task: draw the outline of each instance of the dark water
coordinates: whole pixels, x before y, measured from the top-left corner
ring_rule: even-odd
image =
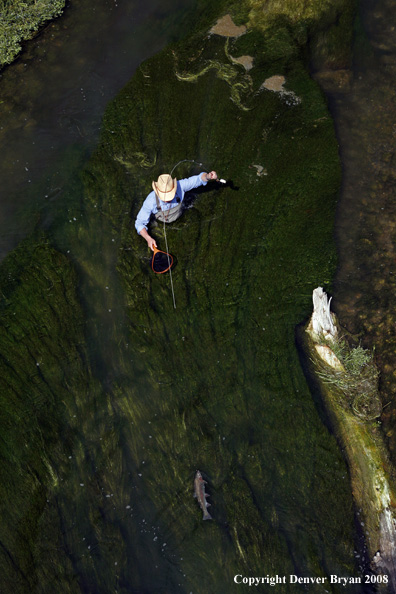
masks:
[[[361,25],[356,33],[353,69],[350,83],[341,93],[331,94],[331,106],[336,122],[344,173],[336,227],[340,262],[335,284],[334,306],[345,326],[359,337],[368,347],[376,349],[376,359],[381,371],[380,385],[384,407],[383,420],[393,458],[396,461],[395,406],[396,384],[394,375],[396,344],[394,295],[396,279],[396,204],[395,200],[396,182],[395,128],[396,110],[395,78],[396,72],[396,3],[391,0],[364,1],[360,3]]]
[[[94,4],[78,0],[69,5],[61,18],[49,24],[36,39],[26,44],[17,62],[6,68],[0,75],[0,193],[0,259],[40,220],[40,211],[54,201],[59,202],[65,185],[86,160],[98,137],[103,112],[106,104],[128,80],[140,63],[181,32],[185,17],[194,4],[193,0],[174,0],[142,2],[123,0],[101,0]]]

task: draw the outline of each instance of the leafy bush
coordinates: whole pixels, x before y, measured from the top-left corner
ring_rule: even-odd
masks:
[[[0,68],[12,62],[21,49],[21,42],[31,38],[44,23],[61,14],[65,5],[65,0],[38,0],[35,2],[26,2],[19,0],[0,0]]]

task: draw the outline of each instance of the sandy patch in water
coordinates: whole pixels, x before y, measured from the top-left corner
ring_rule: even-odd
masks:
[[[264,81],[260,87],[261,90],[264,89],[274,92],[280,95],[286,102],[289,106],[301,104],[301,99],[292,91],[288,91],[284,89],[284,85],[286,81],[285,77],[281,75],[274,75]]]
[[[262,83],[261,88],[263,88],[276,92],[284,92],[283,86],[285,82],[285,77],[280,75],[276,75],[267,79]]]
[[[243,55],[245,56],[236,57],[238,58],[231,57],[233,62],[236,63],[241,64],[246,70],[247,71],[251,70],[253,66],[253,57],[252,57],[248,55]]]
[[[217,21],[216,26],[215,24],[209,32],[226,37],[237,37],[245,33],[247,29],[245,25],[237,26],[233,21],[230,14],[228,14],[223,17]]]

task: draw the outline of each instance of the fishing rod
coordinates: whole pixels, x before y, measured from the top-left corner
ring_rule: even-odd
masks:
[[[180,161],[172,168],[170,175],[172,177],[174,170],[181,164],[187,162],[194,163],[200,166],[201,166],[205,165],[201,162],[197,162],[196,160],[192,159],[185,159]]]
[[[183,163],[188,162],[194,163],[200,166],[202,166],[205,164],[197,161],[193,159],[185,159],[180,161],[173,167],[172,171],[171,169],[170,177],[172,177],[174,171],[179,165]],[[222,179],[217,179],[212,181],[218,181],[219,183],[226,184],[227,182],[225,179],[221,178]]]

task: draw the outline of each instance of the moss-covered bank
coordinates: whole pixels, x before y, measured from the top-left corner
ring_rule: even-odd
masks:
[[[47,459],[69,464],[56,481],[42,471],[37,480],[44,493],[33,496],[37,511],[22,526],[27,548],[10,541],[10,555],[20,550],[22,558],[5,570],[5,587],[10,589],[17,574],[21,591],[52,592],[55,583],[61,592],[232,592],[239,589],[233,575],[352,575],[354,571],[352,502],[342,456],[319,418],[300,367],[294,340],[294,327],[309,313],[311,286],[331,280],[335,265],[331,228],[340,180],[340,166],[333,126],[320,90],[309,77],[307,40],[327,31],[334,15],[319,2],[310,2],[310,18],[304,20],[288,6],[286,15],[273,14],[267,23],[249,2],[233,4],[202,2],[202,19],[193,34],[147,61],[106,111],[101,141],[84,175],[84,199],[74,195],[68,202],[68,223],[51,229],[52,242],[69,255],[65,258],[46,245],[33,262],[44,270],[50,254],[61,259],[65,271],[79,271],[79,292],[70,297],[54,279],[57,294],[54,320],[68,321],[65,336],[55,324],[48,331],[53,340],[41,342],[33,319],[26,326],[46,352],[78,352],[84,363],[73,384],[38,421],[27,448],[36,466],[46,459],[34,447],[42,426],[58,418],[60,439],[48,443]],[[166,231],[171,250],[179,260],[173,276],[177,308],[173,307],[168,277],[155,276],[150,270],[147,246],[134,232],[133,221],[153,178],[185,158],[198,161],[234,183],[225,188],[213,187],[191,199],[183,218]],[[23,261],[23,249],[2,266],[4,276],[11,274],[32,297],[23,310],[27,316],[41,305],[46,289],[33,274],[12,274],[12,262]],[[207,479],[214,521],[204,523],[192,495],[192,480],[197,467]],[[237,23],[249,25],[246,34],[229,40],[208,31],[228,9]],[[12,321],[8,332],[16,334],[21,325],[10,300],[4,312]],[[286,82],[278,92],[261,87],[271,76],[283,76]],[[184,162],[174,172],[179,177],[192,173],[195,167]],[[250,71],[234,61],[245,54],[252,58]],[[50,386],[63,381],[53,373],[44,376]],[[297,591],[298,585],[280,584],[278,592]],[[165,245],[161,227],[153,231],[161,247]],[[347,1],[337,8],[342,15],[352,13]],[[27,502],[21,498],[20,508],[27,517]],[[19,489],[9,485],[9,501]],[[37,372],[42,361],[31,358]],[[19,294],[15,292],[16,303],[26,303]],[[333,592],[349,590],[335,585]]]

